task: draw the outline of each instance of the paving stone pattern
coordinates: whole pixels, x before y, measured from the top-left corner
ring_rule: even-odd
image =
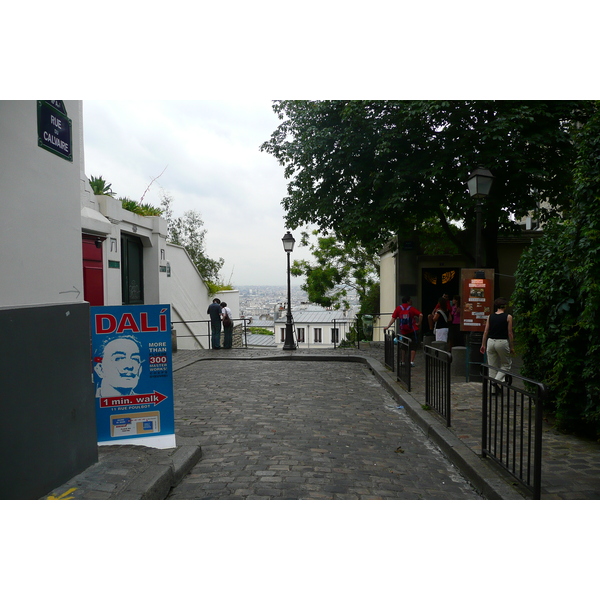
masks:
[[[589,500],[600,499],[600,443],[577,436],[564,434],[554,428],[551,419],[545,419],[544,426],[542,448],[542,500],[577,499]],[[481,383],[466,382],[464,377],[452,377],[452,426],[449,430],[477,455],[481,453]],[[327,354],[332,356],[343,354],[367,356],[383,363],[383,345],[379,343],[361,344],[359,348],[316,350],[296,350],[295,354]],[[412,372],[412,387],[411,396],[421,404],[425,404],[424,358],[420,350],[416,358],[416,365]],[[175,368],[181,368],[201,359],[215,356],[215,351],[181,351],[174,355]],[[246,349],[223,352],[223,358],[257,358],[283,354],[281,350]],[[515,360],[513,366],[518,373],[519,361]],[[221,361],[213,361],[217,364],[228,364]],[[262,367],[256,366],[259,373]],[[266,363],[259,362],[254,364],[260,365]],[[436,418],[435,412],[429,411]]]
[[[202,448],[203,457],[177,487],[170,492],[169,499],[481,499],[479,495],[379,384],[364,363],[354,363],[221,360],[196,362],[176,371],[174,375],[177,392],[175,407],[177,437],[198,437]]]

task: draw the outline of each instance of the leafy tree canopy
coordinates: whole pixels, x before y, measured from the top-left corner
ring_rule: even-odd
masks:
[[[173,197],[162,189],[161,194],[161,202],[163,217],[167,220],[168,228],[168,241],[184,247],[204,280],[216,285],[220,280],[219,272],[224,263],[223,257],[215,260],[208,257],[205,248],[205,238],[206,232],[201,214],[197,211],[193,210],[186,211],[182,217],[174,218],[172,209]],[[223,289],[222,284],[218,289]]]
[[[286,224],[291,230],[313,222],[322,231],[333,231],[344,241],[354,240],[370,250],[381,248],[395,233],[410,236],[434,218],[448,237],[468,259],[474,260],[475,201],[468,196],[466,183],[469,173],[480,164],[489,168],[495,177],[492,191],[482,207],[488,266],[495,267],[497,235],[500,231],[515,229],[513,218],[520,218],[535,210],[542,219],[568,207],[572,180],[570,167],[574,158],[571,133],[573,123],[585,121],[590,102],[576,101],[276,101],[272,107],[282,122],[260,149],[273,155],[285,168],[289,194],[281,201],[286,211]],[[462,223],[462,231],[452,229],[452,223]]]
[[[515,315],[516,337],[523,354],[525,375],[546,383],[550,391],[550,404],[546,408],[554,409],[558,428],[600,436],[600,381],[598,377],[598,365],[600,361],[600,284],[598,278],[600,271],[600,160],[600,103],[596,103],[592,117],[578,132],[574,139],[574,147],[576,151],[574,200],[569,219],[556,222],[544,230],[544,236],[522,255],[516,274],[516,288],[513,296]]]
[[[367,251],[360,245],[352,242],[344,243],[334,236],[326,235],[317,238],[315,243],[310,243],[308,232],[303,232],[300,245],[309,247],[315,261],[298,260],[294,261],[291,270],[293,276],[306,276],[306,283],[301,286],[303,290],[307,292],[309,301],[319,304],[324,307],[349,308],[347,297],[349,290],[354,290],[362,303],[378,280],[378,256]],[[312,231],[313,235],[317,235],[319,231]]]

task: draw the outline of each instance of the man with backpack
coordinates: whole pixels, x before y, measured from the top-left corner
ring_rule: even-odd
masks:
[[[395,308],[388,326],[384,327],[384,333],[394,323],[396,319],[399,319],[400,329],[399,334],[410,339],[410,358],[411,366],[414,366],[415,359],[418,342],[418,331],[422,323],[422,313],[413,307],[410,296],[404,296],[402,299],[402,304]]]

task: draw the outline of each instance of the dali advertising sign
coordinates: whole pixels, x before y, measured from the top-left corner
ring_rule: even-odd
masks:
[[[98,441],[99,445],[130,444],[161,448],[175,447],[170,305],[142,305],[138,306],[107,306],[91,307],[92,351],[93,374],[96,391],[96,408]]]
[[[461,307],[461,331],[478,332],[483,333],[487,320],[491,313],[493,303],[494,269],[461,269],[462,294]]]

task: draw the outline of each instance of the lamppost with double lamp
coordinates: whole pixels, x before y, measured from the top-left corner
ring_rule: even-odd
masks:
[[[287,305],[287,314],[285,336],[285,340],[283,350],[295,350],[296,346],[294,340],[291,307],[291,280],[290,255],[294,248],[295,240],[291,233],[288,231],[282,239],[284,249],[287,255],[287,292],[288,296]]]
[[[480,166],[471,173],[467,181],[470,196],[476,199],[476,233],[475,256],[475,269],[481,269],[484,267],[482,253],[482,207],[483,201],[489,194],[494,177],[488,169]],[[470,358],[469,362],[473,364],[481,364],[483,361],[483,357],[480,352],[483,336],[483,332],[469,332]],[[469,378],[474,381],[482,381],[481,375],[475,371]]]

